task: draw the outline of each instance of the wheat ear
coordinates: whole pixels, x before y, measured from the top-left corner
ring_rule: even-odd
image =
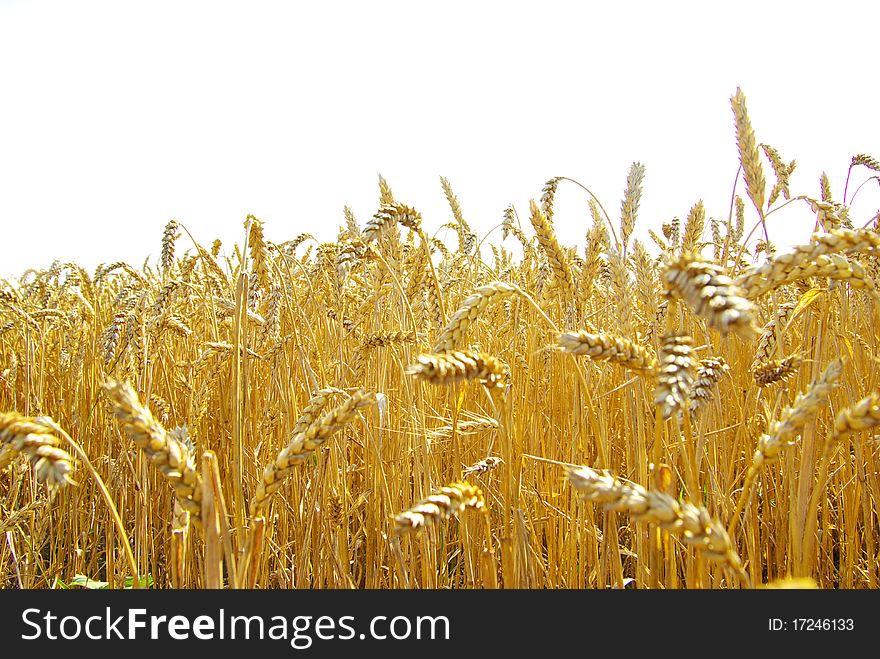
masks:
[[[629,512],[637,522],[655,525],[681,536],[685,543],[700,548],[709,559],[728,566],[744,577],[741,562],[723,525],[711,516],[706,509],[686,502],[680,502],[665,493],[648,491],[640,485],[624,482],[605,471],[598,471],[586,466],[566,467],[568,481],[580,494],[583,499],[602,505],[608,510]]]
[[[19,453],[24,454],[31,464],[39,482],[45,482],[52,486],[63,486],[75,484],[70,474],[73,470],[73,459],[70,454],[58,447],[63,441],[55,435],[51,427],[42,421],[40,417],[34,418],[21,415],[15,412],[0,413],[0,471]]]
[[[754,320],[755,310],[753,303],[746,298],[742,290],[724,273],[724,269],[719,265],[703,261],[693,254],[687,252],[676,259],[667,262],[662,277],[667,294],[685,300],[695,313],[708,321],[709,326],[719,330],[722,335],[732,332],[747,340],[752,338],[757,330]]]
[[[464,337],[471,323],[475,321],[486,309],[511,295],[520,293],[521,289],[515,285],[499,281],[495,281],[480,287],[464,300],[461,306],[452,316],[438,338],[433,351],[438,352],[452,351],[463,344]]]
[[[280,451],[273,462],[266,466],[250,504],[250,515],[255,518],[268,503],[270,497],[295,470],[314,454],[316,450],[334,434],[357,417],[358,412],[376,402],[376,394],[358,391],[349,398],[309,424],[303,431],[295,433],[286,447]]]
[[[652,375],[656,367],[656,358],[648,348],[627,339],[602,332],[592,333],[584,331],[561,333],[557,338],[557,346],[564,352],[576,355],[584,355],[595,361],[607,361],[618,364],[641,374]]]
[[[470,351],[456,351],[447,353],[427,354],[420,355],[417,359],[417,363],[409,366],[406,373],[436,385],[442,385],[474,379],[493,387],[500,387],[509,374],[509,370],[505,365],[492,355]]]
[[[104,390],[113,403],[115,416],[132,441],[136,445],[169,481],[182,508],[191,514],[197,526],[201,521],[202,480],[193,456],[186,446],[169,433],[152,415],[148,407],[141,403],[136,392],[128,384],[111,379],[104,384]]]
[[[395,524],[393,534],[397,536],[419,531],[427,526],[457,515],[468,508],[484,510],[485,506],[483,494],[480,488],[466,482],[455,482],[440,488],[439,492],[424,499],[407,510],[397,515],[394,519]]]

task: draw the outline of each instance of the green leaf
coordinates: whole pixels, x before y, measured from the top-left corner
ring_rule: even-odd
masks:
[[[66,587],[80,587],[99,590],[109,589],[109,583],[104,581],[95,580],[85,575],[77,574]],[[141,588],[148,588],[154,586],[154,581],[151,575],[146,575],[140,578],[139,584]],[[132,589],[134,584],[134,579],[131,575],[125,578],[124,585],[124,589]]]
[[[89,589],[109,589],[109,583],[92,579],[86,575],[76,574],[70,582],[68,586],[72,587],[77,586]]]
[[[139,588],[149,588],[154,585],[154,581],[151,575],[148,574],[140,578],[139,583]],[[134,577],[128,576],[125,580],[125,589],[132,589],[134,582]]]

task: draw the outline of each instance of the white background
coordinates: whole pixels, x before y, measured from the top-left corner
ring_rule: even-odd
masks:
[[[527,224],[528,204],[550,176],[567,175],[592,188],[616,221],[629,167],[636,159],[648,167],[636,234],[686,212],[700,198],[711,216],[726,219],[738,163],[729,97],[741,85],[758,138],[798,162],[791,191],[818,197],[820,172],[827,171],[839,202],[850,157],[862,151],[880,159],[877,27],[880,14],[874,2],[527,2],[121,2],[0,0],[0,277],[17,275],[29,267],[48,267],[53,259],[75,260],[91,270],[100,262],[157,260],[164,223],[175,217],[206,245],[219,236],[227,248],[242,237],[246,213],[266,221],[267,238],[279,243],[305,231],[333,241],[347,203],[363,225],[378,205],[377,173],[384,174],[399,201],[419,208],[430,231],[451,219],[438,176],[449,178],[469,222],[483,236],[501,221],[504,207],[513,202]],[[556,226],[563,243],[581,245],[590,220],[584,191],[563,183],[556,198]],[[772,235],[784,243],[806,239],[815,219],[805,204],[793,205],[773,217]],[[871,183],[861,191],[851,212],[857,224],[867,222],[880,206],[880,187]],[[774,177],[765,162],[769,190]],[[871,173],[861,169],[856,184]]]

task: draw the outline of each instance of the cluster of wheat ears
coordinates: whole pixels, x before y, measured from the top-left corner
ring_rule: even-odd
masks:
[[[364,225],[346,208],[336,243],[320,243],[307,233],[283,243],[268,242],[261,220],[248,216],[241,246],[202,245],[174,220],[165,227],[159,260],[139,269],[122,262],[99,266],[92,276],[76,264],[61,262],[0,283],[0,411],[0,486],[0,588],[61,587],[82,574],[117,587],[149,577],[156,587],[409,588],[733,588],[804,582],[827,588],[878,587],[878,457],[872,429],[880,423],[877,381],[879,218],[850,218],[852,172],[877,180],[880,163],[865,154],[853,157],[841,202],[823,174],[817,198],[790,195],[789,180],[795,165],[755,138],[740,89],[730,98],[741,167],[727,219],[707,219],[702,201],[650,234],[650,249],[634,237],[645,167],[632,164],[618,217],[612,218],[587,187],[564,177],[550,179],[524,219],[510,206],[493,232],[497,243],[477,240],[447,180],[440,180],[451,207],[452,246],[428,234],[418,210],[398,202],[381,176],[379,209]],[[560,244],[554,229],[553,201],[558,185],[576,186],[590,215],[583,252]],[[768,237],[767,217],[790,204],[815,231],[807,244],[775,248]],[[775,181],[769,193],[764,171],[768,162]]]

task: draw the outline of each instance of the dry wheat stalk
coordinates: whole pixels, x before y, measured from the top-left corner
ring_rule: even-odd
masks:
[[[397,515],[394,519],[395,525],[393,531],[394,537],[419,531],[427,526],[457,515],[469,508],[480,510],[486,510],[482,491],[477,487],[466,482],[455,482],[440,488],[439,492],[424,499],[409,509]]]
[[[725,274],[722,266],[700,260],[695,254],[686,253],[675,259],[668,261],[662,275],[663,282],[668,295],[685,300],[697,315],[706,318],[710,327],[717,329],[723,335],[732,332],[745,339],[751,339],[756,332],[754,305],[746,297],[743,291]]]
[[[195,463],[194,457],[185,445],[163,427],[152,415],[149,409],[141,403],[136,392],[127,384],[110,378],[104,385],[104,390],[113,403],[114,415],[131,440],[169,481],[182,508],[189,512],[196,524],[200,523],[201,517],[202,483],[201,475]]]
[[[557,338],[557,346],[564,352],[576,355],[585,355],[594,361],[610,361],[642,374],[652,375],[656,367],[656,358],[648,348],[627,339],[602,332],[594,333],[584,331],[561,333]]]
[[[21,415],[15,412],[1,412],[0,417],[0,470],[4,469],[18,452],[22,454],[30,461],[39,482],[44,482],[52,486],[64,486],[75,483],[70,475],[73,470],[73,459],[70,454],[58,447],[63,442],[55,434],[52,428],[39,417],[34,418]]]

